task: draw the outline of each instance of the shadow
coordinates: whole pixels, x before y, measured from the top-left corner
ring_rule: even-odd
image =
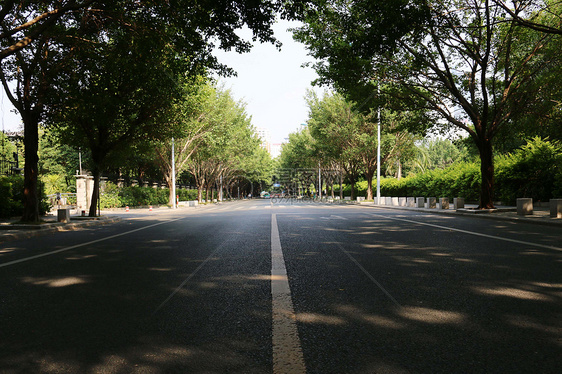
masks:
[[[100,242],[87,246],[0,269],[0,373],[165,373],[170,372],[193,373],[262,373],[271,371],[271,319],[269,222],[253,222],[257,227],[255,232],[243,230],[244,221],[221,223],[219,236],[216,228],[209,229],[208,219],[188,219]],[[33,254],[40,251],[60,249],[78,240],[84,242],[100,237],[102,230],[92,229],[42,237],[41,242],[21,241],[8,243],[0,249]],[[129,230],[157,222],[148,218],[103,229],[103,235],[109,236],[122,229]],[[160,309],[156,310],[182,283],[181,288]],[[204,235],[207,229],[216,235]]]
[[[562,252],[461,234],[450,230],[425,227],[383,218],[364,220],[350,218],[349,222],[318,220],[307,228],[309,235],[304,251],[298,236],[285,234],[282,239],[298,325],[308,373],[558,373],[562,364],[562,277],[560,267]],[[504,223],[497,226],[489,221],[487,229],[508,238],[513,227]],[[301,232],[296,221],[280,218],[280,232]],[[555,235],[553,230],[542,234],[545,241]],[[384,293],[381,287],[397,301],[398,306]],[[350,256],[361,265],[364,271],[351,261]]]

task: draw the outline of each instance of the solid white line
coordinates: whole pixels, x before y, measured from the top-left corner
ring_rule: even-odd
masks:
[[[183,219],[183,218],[179,218],[146,226],[136,229],[122,233],[95,240],[80,244],[44,253],[37,255],[24,258],[0,264],[0,268],[9,266],[24,262],[30,261],[36,259],[52,255],[63,252],[82,247],[101,242],[143,230],[164,224],[171,223]]]
[[[371,215],[374,217],[382,217],[387,218],[393,220],[406,222],[421,225],[442,229],[459,232],[472,235],[477,236],[499,240],[520,244],[533,246],[558,251],[562,251],[562,248],[529,242],[513,239],[496,236],[465,230],[444,226],[422,222],[400,218],[392,217],[381,215]]]
[[[288,279],[280,239],[276,216],[276,214],[272,214],[271,223],[271,254],[272,258],[271,281],[272,305],[273,329],[272,334],[273,356],[273,374],[302,374],[306,373],[306,369],[296,323],[296,317],[294,311]]]
[[[385,294],[396,306],[401,307],[402,307],[400,303],[376,280],[348,251],[347,252],[344,248],[340,243],[336,243],[340,250],[345,253],[366,276]]]

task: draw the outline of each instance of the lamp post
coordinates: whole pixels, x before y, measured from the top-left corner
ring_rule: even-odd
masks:
[[[172,176],[172,193],[173,201],[172,208],[176,210],[176,185],[175,164],[175,153],[174,138],[172,138],[172,147],[171,156]]]
[[[378,118],[377,125],[377,182],[376,199],[375,203],[380,204],[380,173],[381,151],[381,130],[380,121],[381,123],[380,102],[377,108],[377,114]],[[380,82],[378,82],[377,87],[377,92],[380,97]]]

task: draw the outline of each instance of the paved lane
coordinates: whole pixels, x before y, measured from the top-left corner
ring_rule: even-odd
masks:
[[[560,270],[562,251],[559,228],[514,224],[464,217],[438,216],[360,206],[338,206],[255,200],[199,208],[133,215],[118,224],[5,243],[0,246],[0,372],[114,373],[378,373],[557,372],[561,365],[562,275]]]

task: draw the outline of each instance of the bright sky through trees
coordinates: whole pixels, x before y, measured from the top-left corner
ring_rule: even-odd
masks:
[[[273,28],[276,36],[283,44],[281,51],[277,50],[274,45],[255,43],[254,47],[249,54],[239,54],[233,51],[229,52],[217,51],[216,55],[220,61],[233,69],[238,73],[238,77],[226,78],[221,78],[220,82],[224,83],[226,89],[231,88],[234,98],[241,99],[247,103],[247,113],[252,116],[252,122],[255,127],[265,128],[270,131],[272,143],[280,143],[292,132],[296,131],[301,124],[307,121],[308,111],[304,97],[307,89],[311,88],[311,82],[318,77],[312,68],[302,68],[302,64],[311,60],[302,44],[293,41],[291,33],[286,30],[299,24],[294,22],[280,21]],[[240,35],[247,39],[252,38],[248,30],[242,30]]]
[[[274,26],[275,35],[284,44],[280,52],[271,44],[261,44],[257,42],[251,52],[246,54],[239,54],[234,51],[226,52],[217,50],[216,54],[221,62],[232,68],[238,73],[238,77],[221,78],[220,82],[225,84],[225,88],[230,88],[234,97],[247,102],[247,113],[251,115],[254,126],[269,129],[272,143],[280,143],[292,132],[296,131],[301,123],[306,122],[308,115],[306,103],[304,99],[307,89],[311,87],[311,82],[318,77],[313,69],[300,67],[304,63],[311,60],[302,44],[293,41],[291,34],[287,29],[295,26],[296,22],[280,21]],[[21,117],[13,112],[13,106],[5,96],[5,92],[0,92],[0,120],[3,128],[7,131],[14,131],[20,129]],[[251,33],[245,29],[239,32],[246,38],[251,39]]]

